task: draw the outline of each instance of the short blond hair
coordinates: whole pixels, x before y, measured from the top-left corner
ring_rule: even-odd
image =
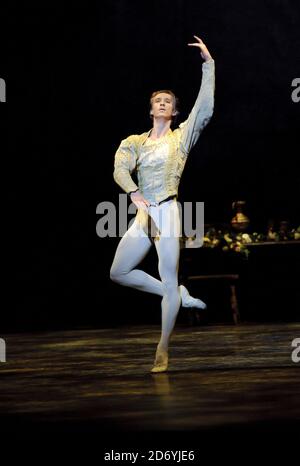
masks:
[[[171,119],[174,121],[179,113],[178,109],[179,105],[179,100],[173,92],[174,91],[164,89],[162,90],[155,91],[151,94],[150,101],[150,112],[152,109],[152,103],[155,96],[159,94],[164,93],[171,95],[171,96],[173,100],[173,107],[176,113],[176,115]],[[151,118],[153,118],[151,114]]]

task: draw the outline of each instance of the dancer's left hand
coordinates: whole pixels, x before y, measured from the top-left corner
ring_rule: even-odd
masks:
[[[205,44],[204,43],[198,36],[194,35],[197,41],[196,43],[190,43],[187,45],[197,47],[201,50],[200,51],[201,56],[205,61],[206,62],[212,59],[212,57]]]

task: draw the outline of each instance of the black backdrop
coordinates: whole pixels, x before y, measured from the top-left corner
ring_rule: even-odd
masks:
[[[213,118],[190,155],[180,186],[180,200],[205,200],[205,222],[226,221],[231,217],[231,200],[245,199],[253,226],[263,229],[270,217],[278,221],[287,219],[295,226],[298,221],[298,200],[299,182],[297,169],[300,103],[291,101],[292,80],[300,75],[299,1],[262,0],[226,1],[172,0],[102,0],[97,2],[48,2],[12,4],[9,17],[10,58],[0,74],[7,81],[7,100],[6,107],[12,123],[8,136],[13,166],[13,179],[8,192],[16,222],[13,233],[11,310],[6,314],[7,328],[116,324],[129,322],[133,315],[145,313],[145,299],[137,292],[119,287],[109,282],[109,270],[118,238],[99,239],[95,232],[97,203],[104,201],[117,202],[120,191],[112,177],[114,153],[121,139],[132,133],[139,133],[149,129],[148,102],[150,93],[157,88],[172,88],[181,100],[181,119],[186,118],[199,89],[202,61],[196,49],[187,47],[194,33],[204,39],[216,62],[216,104]],[[149,297],[148,306],[155,305],[155,319],[159,320],[159,306],[155,297]],[[116,305],[117,297],[126,300],[124,305]],[[128,311],[128,298],[133,299]]]

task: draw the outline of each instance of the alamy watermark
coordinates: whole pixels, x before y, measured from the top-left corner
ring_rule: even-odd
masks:
[[[292,100],[294,103],[298,103],[300,100],[300,78],[294,78],[291,84],[292,87],[296,87],[295,88],[292,92],[291,96]]]
[[[0,338],[0,363],[2,362],[6,362],[6,344],[4,339]]]
[[[4,79],[2,78],[0,78],[0,102],[6,102],[6,84]]]
[[[300,338],[296,338],[292,340],[291,346],[296,349],[292,350],[291,358],[294,363],[299,363],[300,361]]]
[[[112,201],[101,202],[97,205],[96,212],[100,217],[96,225],[96,233],[100,238],[111,237],[122,237],[130,228],[135,220],[139,220],[144,232],[152,237],[180,237],[193,238],[193,242],[185,247],[201,247],[203,243],[204,231],[204,202],[185,202],[182,204],[177,201],[170,204],[165,203],[157,204],[152,204],[144,211],[140,209],[137,214],[137,208],[132,202],[128,205],[128,194],[119,194],[119,203],[117,207]],[[141,232],[131,228],[130,233],[133,237]],[[136,215],[136,217],[129,218]]]

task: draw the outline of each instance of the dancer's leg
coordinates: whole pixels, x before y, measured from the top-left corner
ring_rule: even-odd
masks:
[[[161,295],[163,294],[162,283],[150,275],[142,271],[135,268],[143,259],[151,248],[152,244],[144,229],[145,228],[147,213],[140,212],[137,216],[134,222],[119,242],[110,272],[110,278],[114,281],[122,285],[139,289],[139,290]]]
[[[147,214],[141,212],[136,218],[133,224],[121,239],[117,248],[111,269],[110,276],[113,281],[122,285],[139,289],[139,290],[155,294],[164,297],[164,288],[162,282],[141,270],[134,268],[141,262],[148,252],[152,244],[148,236],[144,230],[146,224],[148,225],[146,218]],[[186,288],[180,286],[180,291],[183,307],[199,307],[196,300],[190,296]]]
[[[165,206],[162,212],[162,217],[160,220],[161,235],[159,239],[155,241],[155,244],[159,260],[159,272],[163,286],[162,313],[162,321],[161,336],[157,348],[155,362],[152,372],[161,372],[167,370],[168,360],[168,350],[169,340],[174,327],[177,315],[180,307],[181,301],[180,290],[178,286],[178,269],[180,249],[179,242],[179,217],[178,208],[176,202]]]
[[[155,242],[155,243],[159,259],[159,273],[162,281],[164,293],[161,306],[162,308],[162,328],[159,346],[167,350],[170,337],[175,324],[176,318],[180,307],[181,301],[180,291],[178,285],[178,272],[179,250],[179,242],[178,238],[162,238]]]

